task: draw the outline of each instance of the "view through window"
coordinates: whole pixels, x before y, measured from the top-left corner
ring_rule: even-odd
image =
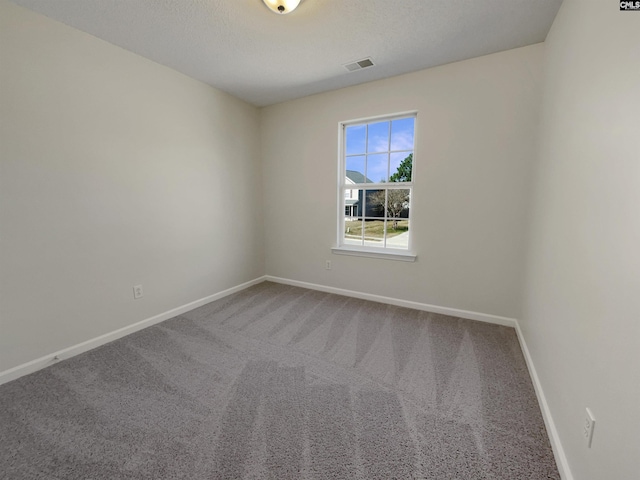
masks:
[[[343,150],[341,162],[341,211],[344,215],[340,218],[339,233],[341,246],[408,250],[410,246],[410,209],[412,189],[412,173],[414,158],[414,143],[415,115],[404,115],[354,123],[343,124]]]

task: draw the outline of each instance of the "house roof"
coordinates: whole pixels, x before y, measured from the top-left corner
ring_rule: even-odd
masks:
[[[368,183],[375,183],[366,177],[361,173],[357,171],[350,170],[346,170],[346,177],[350,179],[352,181],[357,184]]]

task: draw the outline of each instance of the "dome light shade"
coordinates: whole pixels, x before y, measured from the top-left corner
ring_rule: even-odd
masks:
[[[287,14],[294,10],[299,4],[301,0],[262,0],[268,8],[274,12],[280,14]]]

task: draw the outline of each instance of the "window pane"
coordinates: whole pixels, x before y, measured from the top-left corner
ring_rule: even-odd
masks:
[[[356,220],[345,218],[344,240],[345,244],[352,245],[362,245],[362,220]]]
[[[410,182],[412,179],[412,169],[413,157],[412,152],[403,152],[399,153],[390,153],[390,175],[389,182]]]
[[[384,225],[385,223],[383,219],[377,220],[370,219],[365,221],[365,232],[364,245],[368,246],[372,246],[383,247],[384,229]]]
[[[366,204],[364,213],[366,217],[371,218],[385,218],[385,189],[379,190],[366,190]]]
[[[346,129],[346,155],[364,154],[366,150],[365,148],[366,138],[366,125],[357,125],[355,126],[348,126]]]
[[[389,189],[387,193],[387,216],[392,219],[408,218],[409,214],[410,198],[410,189]]]
[[[367,178],[374,182],[386,182],[388,177],[388,166],[389,158],[388,154],[384,153],[384,154],[367,155]]]
[[[413,150],[414,146],[414,118],[406,118],[404,119],[395,120],[391,122],[391,151],[400,150]]]
[[[368,125],[368,147],[367,152],[369,153],[384,152],[389,151],[389,131],[390,121],[375,123]]]
[[[409,225],[409,219],[403,218],[405,219],[388,219],[386,229],[387,238],[386,241],[386,246],[390,248],[397,248],[408,249]]]
[[[345,216],[346,220],[353,219],[362,218],[362,203],[364,192],[363,190],[351,189],[347,188],[345,191]]]
[[[347,184],[352,183],[366,183],[365,178],[365,156],[357,156],[353,157],[346,157],[346,176],[349,181],[346,182]]]

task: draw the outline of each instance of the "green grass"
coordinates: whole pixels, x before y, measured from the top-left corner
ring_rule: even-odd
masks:
[[[368,221],[364,222],[365,234],[365,239],[370,240],[382,240],[384,233],[384,221],[379,221]],[[362,234],[362,221],[345,221],[345,236],[350,237],[360,238]],[[409,227],[409,223],[408,220],[398,220],[396,229],[392,229],[393,221],[388,221],[387,239],[408,231]]]

